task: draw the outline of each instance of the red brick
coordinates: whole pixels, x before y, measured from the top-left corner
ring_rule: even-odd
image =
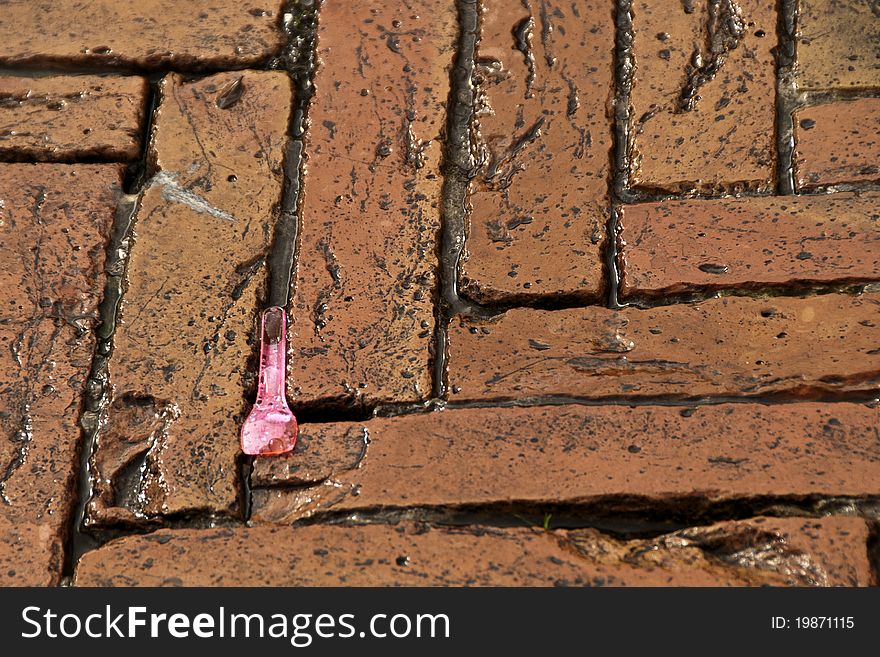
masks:
[[[806,282],[841,283],[876,280],[880,274],[880,226],[877,222],[880,193],[839,194],[793,197],[760,197],[678,201],[674,200],[626,206],[622,209],[621,262],[623,274],[622,295],[672,293],[696,289],[745,288],[771,284],[793,284]]]
[[[252,480],[253,486],[280,486],[277,490],[254,489],[254,522],[287,523],[321,512],[363,511],[371,509],[524,503],[536,507],[547,504],[591,504],[613,509],[614,499],[627,500],[630,507],[699,508],[704,505],[758,498],[860,497],[880,495],[880,436],[877,428],[880,410],[856,404],[727,404],[695,408],[655,406],[569,406],[451,410],[357,423],[305,425],[306,447],[282,458],[256,460]],[[313,445],[326,446],[317,454]]]
[[[147,84],[146,79],[135,77],[61,76],[32,78],[0,76],[0,156],[15,159],[29,159],[41,161],[71,161],[81,158],[98,158],[109,161],[129,161],[137,159],[140,151],[141,131],[145,111]]]
[[[279,208],[283,175],[282,164],[292,93],[289,78],[284,72],[221,73],[191,82],[176,74],[163,79],[151,156],[159,169],[140,198],[123,299],[109,369],[112,394],[106,425],[99,434],[94,466],[97,473],[92,518],[134,519],[146,515],[200,511],[228,513],[237,508],[238,423],[246,409],[250,378],[249,360],[254,356],[254,324],[265,273],[265,260]]]
[[[85,555],[78,566],[75,583],[80,586],[511,586],[746,586],[769,585],[796,586],[867,586],[872,582],[866,547],[868,534],[866,522],[853,518],[758,518],[687,529],[651,539],[620,540],[593,530],[550,531],[480,527],[437,529],[419,525],[313,526],[306,527],[204,530],[161,530],[151,535],[126,537]]]
[[[97,308],[104,286],[103,272],[106,244],[113,218],[121,179],[120,167],[113,165],[0,165],[0,253],[4,262],[0,276],[0,292],[4,301],[0,327],[0,538],[0,584],[43,585],[58,582],[61,547],[75,493],[75,478],[81,435],[79,420],[85,384],[94,355]]]
[[[244,67],[265,62],[280,49],[285,37],[278,27],[282,2],[275,0],[248,3],[237,0],[213,0],[209,3],[169,0],[57,0],[36,6],[31,0],[7,0],[4,4],[4,19],[0,24],[0,65],[13,66],[101,66],[165,69],[169,68],[200,70],[222,67]]]
[[[297,486],[320,484],[337,473],[356,468],[365,455],[370,430],[366,424],[348,423],[310,424],[300,424],[296,446],[292,453],[271,458],[259,458],[254,461],[251,482],[253,486],[274,485]]]
[[[63,558],[60,528],[49,523],[41,523],[37,524],[10,519],[0,513],[0,587],[16,587],[55,586],[59,585]]]
[[[615,311],[598,307],[553,311],[514,309],[492,321],[458,319],[450,326],[448,378],[453,400],[529,398],[560,395],[592,398],[667,395],[677,398],[734,395],[800,395],[846,391],[876,391],[880,382],[880,351],[876,350],[879,295],[876,291],[858,296],[832,294],[802,298],[785,297],[763,298],[726,297],[693,304]]]
[[[305,147],[308,160],[301,201],[303,211],[293,304],[292,345],[289,387],[297,402],[372,403],[385,400],[416,401],[431,395],[431,349],[433,332],[437,236],[440,226],[441,163],[450,74],[457,34],[455,3],[427,0],[404,12],[396,5],[375,0],[357,3],[329,0],[322,3],[317,38],[317,68]]]
[[[461,290],[469,296],[486,303],[545,294],[575,294],[597,297],[602,287],[602,249],[609,212],[608,194],[612,136],[610,108],[613,92],[614,17],[611,5],[603,2],[569,3],[554,1],[531,5],[493,0],[481,2],[481,19],[474,78],[478,103],[474,128],[482,166],[470,186],[471,213],[465,253],[461,267]],[[522,50],[515,48],[518,33]]]
[[[632,7],[635,69],[631,95],[632,123],[630,149],[633,163],[630,184],[635,187],[673,192],[692,189],[711,191],[736,188],[771,189],[774,179],[775,66],[772,51],[778,44],[776,4],[773,0],[720,1],[698,0],[686,3],[651,0],[636,0]],[[712,67],[712,47],[736,41],[736,47],[721,53],[718,72],[696,87],[693,95],[684,92],[689,82],[701,75],[692,65],[699,52],[704,67]],[[741,38],[722,28],[733,23],[729,9],[741,7]],[[717,29],[710,18],[710,7],[718,7]]]
[[[797,63],[796,69],[798,86],[803,89],[855,88],[880,87],[880,23],[877,19],[877,8],[875,2],[841,2],[837,0],[798,0],[798,28],[796,41]]]
[[[795,153],[794,157],[795,179],[799,189],[808,189],[815,186],[845,183],[880,182],[880,98],[865,98],[846,101],[840,101],[802,108],[794,112]]]

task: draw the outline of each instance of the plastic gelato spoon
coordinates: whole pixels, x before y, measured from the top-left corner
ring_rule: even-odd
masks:
[[[286,401],[286,372],[287,320],[286,311],[279,307],[269,307],[262,313],[261,326],[261,350],[258,386],[256,401],[242,427],[241,434],[241,446],[245,454],[259,456],[282,454],[294,449],[298,433],[298,424]]]

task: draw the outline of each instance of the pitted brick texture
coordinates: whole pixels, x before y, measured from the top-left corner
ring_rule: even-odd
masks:
[[[632,7],[635,67],[631,98],[632,108],[630,154],[632,161],[630,184],[636,188],[673,192],[695,189],[710,192],[729,189],[770,190],[774,181],[775,66],[772,51],[778,44],[776,3],[772,0],[675,1],[636,0]]]
[[[880,241],[878,1],[658,0],[324,2],[0,1],[0,288],[7,302],[0,321],[0,585],[67,585],[89,586],[278,585],[614,585],[861,586],[877,584]],[[289,292],[288,398],[302,425],[293,453],[255,460],[241,454],[238,432],[255,394],[257,317]]]
[[[642,586],[729,586],[733,585],[864,586],[870,582],[870,565],[863,547],[869,533],[865,521],[854,518],[757,518],[688,529],[650,539],[619,540],[593,530],[543,531],[536,529],[498,529],[486,527],[435,529],[407,523],[396,526],[385,525],[159,531],[151,535],[126,537],[82,558],[74,581],[81,586]],[[222,571],[212,564],[224,562]]]
[[[0,251],[3,255],[0,271],[0,289],[4,302],[0,311],[0,525],[0,583],[7,585],[46,585],[59,583],[63,540],[67,533],[82,434],[79,419],[95,346],[94,332],[104,281],[105,251],[121,182],[121,168],[115,165],[58,165],[0,164]]]
[[[289,391],[302,404],[326,403],[352,405],[391,401],[419,401],[430,396],[437,241],[440,223],[442,136],[445,127],[450,73],[457,36],[456,11],[453,3],[437,0],[419,3],[419,11],[402,11],[395,5],[373,0],[357,3],[329,0],[322,3],[317,36],[317,67],[309,116],[311,128],[306,137],[307,172],[303,187],[299,254],[293,291]]]
[[[876,391],[880,385],[880,358],[876,338],[880,294],[872,292],[856,296],[839,294],[771,298],[725,297],[692,304],[677,304],[649,309],[628,308],[617,311],[596,307],[554,311],[514,309],[491,321],[454,319],[449,336],[449,382],[454,400],[495,399],[526,399],[536,396],[566,396],[596,398],[622,398],[659,395],[681,398],[738,395],[802,395],[852,391]]]
[[[875,1],[852,2],[836,0],[799,0],[796,39],[797,63],[797,85],[803,89],[855,89],[880,87],[880,12]]]
[[[796,183],[799,189],[808,189],[825,185],[852,183],[880,183],[880,98],[863,98],[854,100],[832,102],[798,109],[793,115],[795,143],[794,165]]]
[[[221,67],[238,68],[258,65],[269,60],[282,46],[284,33],[278,28],[282,3],[278,0],[243,2],[236,0],[189,1],[165,0],[55,0],[37,5],[31,0],[7,0],[4,4],[4,15],[0,27],[0,65],[25,66],[75,66],[150,69],[178,69],[203,70]]]
[[[757,288],[772,285],[844,284],[879,280],[880,273],[880,195],[876,191],[790,197],[760,197],[707,200],[671,200],[626,206],[622,209],[619,264],[623,277],[621,292],[623,296],[664,294],[711,289]]]
[[[880,446],[877,426],[880,410],[862,405],[801,403],[768,405],[742,403],[694,407],[672,406],[575,405],[520,408],[458,409],[363,422],[304,425],[305,440],[287,457],[256,460],[251,481],[254,489],[253,522],[284,524],[325,512],[355,512],[378,508],[398,509],[520,504],[535,508],[557,504],[584,504],[607,511],[615,507],[615,499],[629,500],[621,507],[676,509],[759,498],[864,497],[880,494]]]
[[[92,508],[93,519],[130,522],[146,516],[194,511],[235,513],[238,505],[237,466],[239,425],[246,408],[246,393],[252,388],[251,360],[255,352],[254,323],[264,291],[265,262],[281,197],[283,155],[292,94],[289,78],[282,72],[223,73],[192,81],[175,74],[163,79],[151,155],[158,168],[139,200],[124,295],[109,368],[112,398],[93,461],[97,478]]]
[[[572,3],[558,2],[513,3],[502,0],[484,0],[481,4],[480,38],[477,47],[474,74],[477,102],[474,131],[481,167],[470,185],[468,238],[460,272],[462,293],[481,302],[508,301],[553,293],[597,297],[603,289],[601,256],[610,209],[609,197],[612,127],[614,20],[611,6],[605,2]]]
[[[147,80],[139,77],[59,76],[35,78],[0,76],[0,156],[12,159],[31,159],[39,161],[74,161],[78,159],[97,159],[122,162],[137,160],[141,149],[141,134],[146,108]]]

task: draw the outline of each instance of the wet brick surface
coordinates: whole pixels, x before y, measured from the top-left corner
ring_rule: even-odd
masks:
[[[304,141],[309,166],[303,186],[303,210],[296,284],[293,291],[289,388],[299,403],[370,404],[379,401],[416,401],[428,398],[432,389],[430,362],[434,323],[437,235],[440,228],[440,208],[442,140],[457,29],[455,7],[446,1],[421,2],[419,11],[401,12],[392,5],[376,2],[352,4],[333,0],[323,4],[317,38],[316,90],[310,113],[312,129]]]
[[[797,284],[805,282],[840,283],[877,280],[880,276],[880,225],[878,221],[880,194],[868,192],[797,197],[762,197],[680,201],[672,200],[627,206],[622,209],[620,263],[623,280],[621,291],[623,296],[638,294],[677,293],[697,289],[724,288],[752,288],[770,284]]]
[[[549,311],[514,309],[494,321],[454,320],[450,330],[449,380],[455,400],[492,399],[525,399],[546,394],[593,398],[668,395],[676,398],[689,397],[785,393],[798,396],[819,392],[876,391],[880,380],[880,360],[875,333],[880,297],[876,292],[857,297],[832,294],[804,298],[784,297],[765,299],[729,297],[692,304],[677,304],[644,310],[632,308],[618,311],[596,308]]]
[[[863,548],[868,532],[864,521],[853,518],[758,518],[746,521],[721,523],[641,540],[617,540],[592,529],[546,532],[534,529],[455,528],[438,530],[416,525],[323,526],[192,531],[160,531],[150,536],[123,538],[83,557],[75,581],[80,586],[191,586],[195,584],[287,586],[366,586],[387,585],[418,586],[537,586],[800,585],[866,585],[870,580],[870,566]],[[218,571],[209,565],[221,559],[228,567]]]
[[[141,148],[141,129],[146,108],[147,81],[138,77],[62,76],[32,78],[7,76],[0,78],[0,157],[45,161],[74,161],[78,159],[100,159],[108,161],[132,161],[138,159]]]
[[[5,300],[0,329],[0,585],[694,585],[877,586],[880,255],[878,2],[736,0],[524,2],[481,0],[200,2],[68,0],[45,4],[8,0],[0,23],[0,286]],[[254,459],[241,454],[238,432],[255,394],[259,311],[277,303],[289,310],[288,401],[300,419],[300,436],[292,454]]]
[[[865,496],[880,494],[880,447],[877,428],[878,410],[861,405],[797,403],[772,405],[740,404],[695,407],[557,406],[553,407],[451,410],[432,415],[411,415],[359,423],[308,425],[303,430],[309,439],[288,457],[257,460],[251,484],[271,487],[254,493],[253,521],[265,523],[287,523],[325,511],[355,511],[373,508],[442,508],[446,505],[524,504],[528,505],[583,504],[613,506],[612,495],[629,500],[633,507],[717,504],[756,497]],[[723,435],[718,435],[719,426],[728,427]]]
[[[0,514],[0,586],[11,587],[57,586],[59,582],[63,558],[62,543],[58,528],[45,523],[35,523],[19,520],[13,520]]]
[[[797,21],[797,43],[798,86],[805,89],[859,88],[880,87],[880,10],[873,0],[862,2],[842,2],[838,0],[799,0],[800,15]]]
[[[112,398],[94,458],[97,480],[94,515],[112,520],[131,520],[136,516],[199,510],[226,513],[237,509],[238,428],[252,384],[249,362],[254,354],[254,320],[265,286],[265,261],[281,197],[283,147],[292,93],[287,75],[280,72],[232,72],[189,81],[175,74],[162,80],[151,151],[158,170],[145,187],[134,221],[134,241],[127,270],[127,287],[120,313],[109,370]]]
[[[614,20],[609,4],[600,2],[583,3],[535,2],[529,8],[502,0],[481,2],[481,31],[475,59],[477,101],[475,130],[480,168],[471,185],[469,200],[471,207],[466,253],[461,266],[461,290],[481,303],[547,294],[577,294],[596,297],[602,290],[602,248],[609,209],[608,186],[612,132],[610,105],[613,91]]]
[[[122,178],[117,165],[60,165],[0,164],[0,250],[3,254],[0,288],[4,302],[0,314],[0,521],[0,583],[37,586],[58,582],[63,538],[67,531],[81,436],[79,417],[95,344],[94,331],[104,281],[103,266],[107,239]]]
[[[168,0],[62,0],[41,4],[36,12],[32,0],[10,0],[4,3],[4,19],[0,25],[0,65],[31,66],[75,66],[158,69],[169,66],[197,70],[221,67],[238,68],[267,61],[283,45],[283,36],[277,28],[281,6],[280,0],[266,0],[250,3],[237,0],[213,0],[209,3]]]
[[[777,45],[775,1],[770,0],[666,2],[662,0],[635,0],[632,10],[635,73],[632,85],[631,185],[650,190],[678,191],[692,189],[769,189],[774,179],[774,71],[772,49]]]
[[[864,98],[847,101],[830,102],[800,109],[794,113],[796,182],[800,189],[807,189],[822,185],[831,185],[843,183],[880,182],[880,102],[880,98]]]

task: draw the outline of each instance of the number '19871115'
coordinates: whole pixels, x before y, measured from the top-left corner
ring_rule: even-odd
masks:
[[[855,626],[854,617],[850,616],[800,616],[796,617],[792,620],[782,616],[774,616],[771,620],[771,629],[787,629],[793,627],[797,629],[853,629]]]

